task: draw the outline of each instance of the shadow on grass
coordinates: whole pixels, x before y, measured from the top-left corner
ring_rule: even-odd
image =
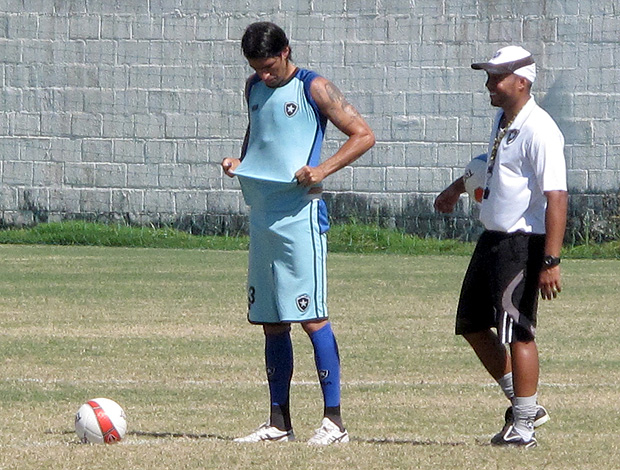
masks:
[[[447,446],[451,447],[462,446],[466,444],[463,442],[445,442],[429,440],[421,441],[422,440],[408,439],[384,438],[359,438],[353,437],[350,441],[355,442],[370,444],[388,444],[403,445],[426,446]]]
[[[372,438],[352,437],[351,442],[366,444],[378,444],[383,445],[387,444],[398,445],[429,446],[444,446],[453,447],[467,445],[463,442],[445,442],[430,440],[425,440],[386,438]],[[174,438],[195,439],[193,440],[208,439],[232,442],[235,438],[216,434],[204,433],[165,432],[133,431],[129,431],[126,436],[148,437],[158,439]],[[45,434],[64,434],[62,435],[74,434],[74,431],[67,430],[59,432],[60,433],[49,430]]]
[[[409,439],[379,438],[369,438],[353,437],[350,442],[354,442],[368,444],[385,444],[404,445],[427,446],[449,446],[451,447],[465,445],[465,442],[444,442],[429,440],[424,441]],[[143,437],[164,438],[177,438],[200,439],[213,439],[225,441],[233,441],[235,438],[213,434],[200,434],[186,433],[164,432],[153,432],[133,431],[126,434]]]
[[[232,441],[235,439],[231,437],[208,433],[202,434],[193,433],[171,432],[158,432],[136,431],[131,431],[126,434],[130,435],[142,437],[163,438],[175,438],[198,439],[212,439],[226,441]]]

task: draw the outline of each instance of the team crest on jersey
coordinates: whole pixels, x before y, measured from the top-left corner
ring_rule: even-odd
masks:
[[[318,371],[319,379],[320,381],[324,381],[329,375],[329,370],[320,370]]]
[[[519,130],[517,129],[512,129],[508,132],[507,137],[507,143],[508,145],[512,143],[517,137],[519,133]]]
[[[294,116],[297,112],[299,107],[297,103],[293,102],[287,102],[284,107],[285,113],[289,118]]]
[[[310,304],[310,299],[309,295],[305,294],[301,295],[296,298],[296,303],[297,307],[301,312],[305,312],[308,308]]]

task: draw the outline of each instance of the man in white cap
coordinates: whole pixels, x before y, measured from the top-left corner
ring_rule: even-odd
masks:
[[[499,383],[512,405],[506,411],[504,429],[490,440],[493,445],[511,445],[531,448],[537,445],[534,428],[550,419],[547,413],[537,402],[539,363],[535,335],[538,292],[543,299],[553,300],[561,290],[560,255],[566,224],[567,194],[564,140],[561,132],[550,116],[537,105],[529,91],[536,77],[536,67],[532,55],[520,46],[509,46],[501,49],[487,62],[471,64],[473,69],[486,71],[491,104],[498,109],[488,147],[488,163],[484,194],[480,209],[480,219],[486,229],[479,239],[463,282],[456,318],[456,333],[464,336],[492,377]],[[440,213],[452,212],[461,194],[465,191],[463,179],[459,178],[436,198],[435,207]]]

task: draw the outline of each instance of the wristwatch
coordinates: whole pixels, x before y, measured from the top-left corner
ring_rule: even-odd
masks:
[[[561,261],[560,257],[556,257],[549,255],[545,255],[543,259],[543,267],[544,269],[548,269],[559,265]]]

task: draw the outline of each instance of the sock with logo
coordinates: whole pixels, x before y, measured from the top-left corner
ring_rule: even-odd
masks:
[[[282,430],[290,430],[292,427],[289,408],[290,385],[293,373],[293,350],[290,331],[275,335],[269,334],[265,335],[265,351],[266,367],[271,403],[270,424]]]
[[[310,335],[314,350],[315,362],[324,398],[324,416],[328,418],[344,430],[340,413],[340,361],[337,343],[329,322],[324,327]]]

